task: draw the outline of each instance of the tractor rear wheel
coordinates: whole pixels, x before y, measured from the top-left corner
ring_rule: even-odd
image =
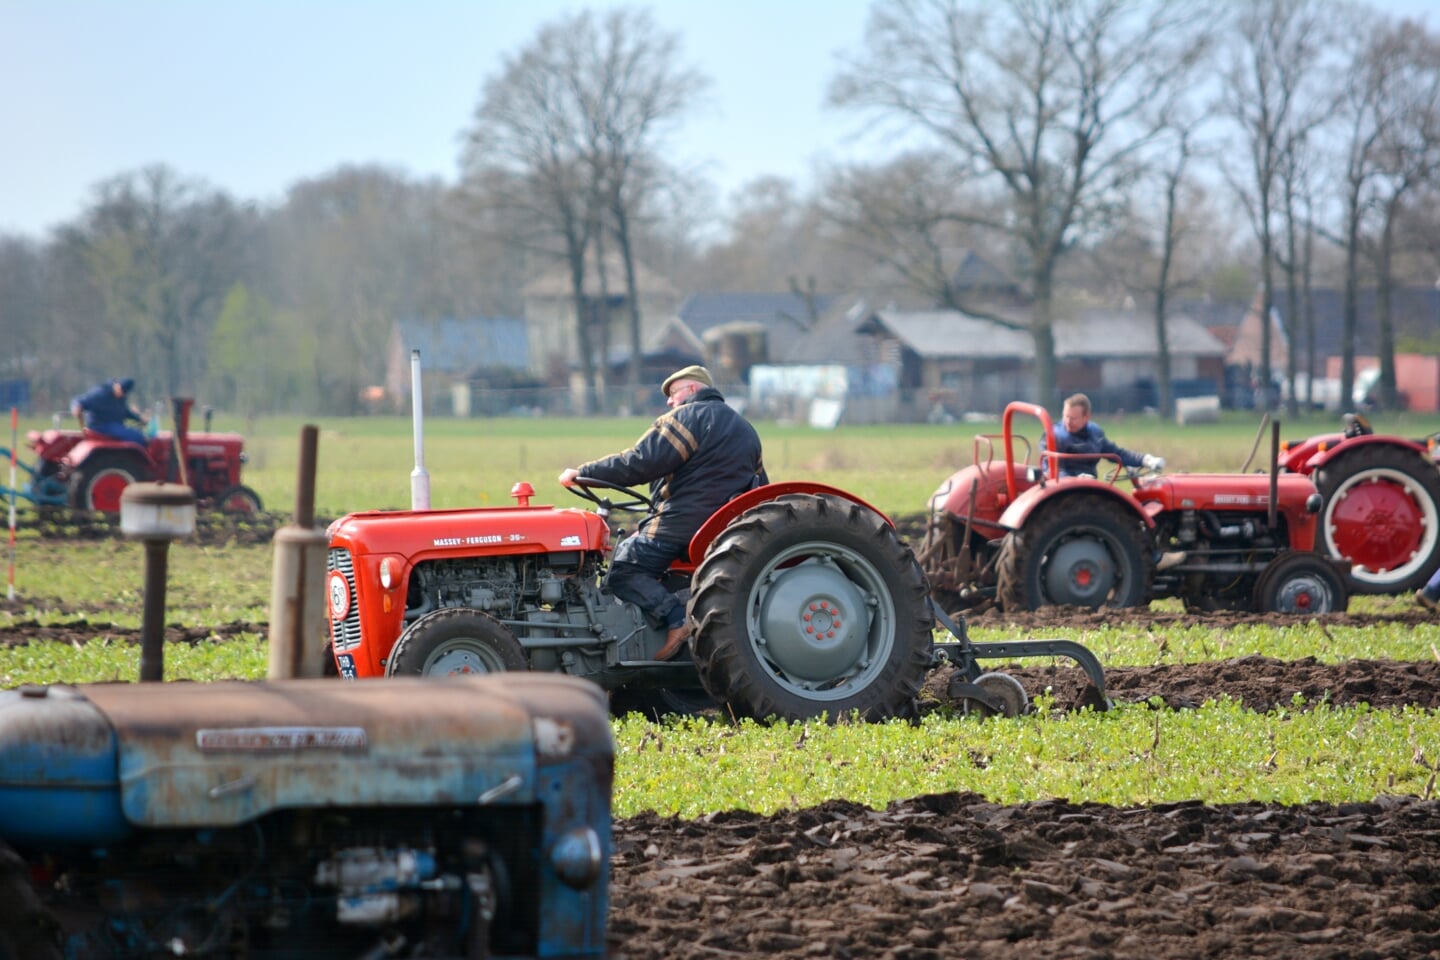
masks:
[[[447,676],[529,670],[529,664],[523,648],[510,630],[489,615],[470,608],[454,607],[434,611],[418,619],[403,632],[392,649],[386,663],[386,676]]]
[[[263,509],[261,498],[251,489],[243,485],[236,485],[225,489],[213,499],[213,509],[228,516],[250,519],[259,515]]]
[[[1035,610],[1047,605],[1131,607],[1145,604],[1150,596],[1154,567],[1147,557],[1139,519],[1130,510],[1106,496],[1069,496],[1032,513],[1021,529],[1007,533],[1001,548],[997,591],[1004,611]]]
[[[701,681],[714,699],[738,716],[793,721],[824,716],[833,722],[854,713],[869,721],[909,715],[931,661],[933,620],[925,578],[914,556],[882,515],[842,497],[800,493],[761,503],[742,514],[715,538],[697,570],[687,612],[694,628],[692,651]]]
[[[71,505],[78,510],[115,514],[120,513],[120,499],[124,489],[148,473],[138,456],[112,451],[100,451],[86,458],[72,474],[70,485]]]
[[[1313,478],[1324,503],[1316,549],[1353,564],[1349,579],[1351,592],[1367,594],[1398,594],[1421,587],[1440,562],[1440,472],[1434,463],[1412,450],[1394,445],[1367,444],[1324,465]]]
[[[1254,607],[1259,612],[1299,615],[1315,615],[1346,611],[1348,604],[1348,596],[1343,577],[1328,559],[1309,552],[1288,552],[1279,556],[1264,569],[1255,586]]]

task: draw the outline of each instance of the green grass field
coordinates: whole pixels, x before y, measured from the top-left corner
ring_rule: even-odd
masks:
[[[656,724],[634,716],[615,722],[618,757],[615,807],[621,816],[645,809],[690,816],[717,809],[775,810],[841,796],[876,805],[925,792],[971,789],[1004,802],[1059,796],[1124,804],[1195,798],[1217,802],[1250,799],[1284,802],[1367,799],[1381,793],[1433,794],[1440,747],[1440,712],[1432,710],[1292,709],[1256,715],[1222,700],[1197,711],[1172,712],[1131,704],[1105,714],[1036,715],[1003,721],[930,715],[920,726],[776,726],[683,720]],[[138,675],[138,649],[102,625],[139,626],[144,548],[126,541],[76,542],[20,538],[16,552],[18,602],[0,614],[0,624],[24,634],[24,624],[90,624],[92,642],[76,645],[42,641],[0,648],[0,685],[130,679]],[[620,420],[427,420],[425,454],[436,508],[507,503],[514,482],[532,482],[539,502],[580,505],[554,481],[561,468],[623,448],[643,432],[648,419]],[[971,459],[975,435],[996,432],[999,425],[844,427],[831,431],[761,423],[771,479],[811,479],[847,488],[890,513],[917,513],[940,482]],[[1422,625],[1156,628],[1117,620],[1099,629],[1044,631],[1089,645],[1106,666],[1188,663],[1261,654],[1281,659],[1440,659],[1440,626]],[[367,508],[408,507],[413,451],[409,417],[321,421],[317,510],[324,517]],[[197,626],[266,621],[271,579],[269,546],[177,544],[171,549],[168,622]],[[1213,426],[1180,428],[1148,418],[1102,421],[1111,436],[1129,448],[1160,453],[1172,471],[1237,470],[1255,444],[1257,419],[1234,417]],[[273,419],[243,425],[220,417],[214,429],[244,432],[250,459],[245,476],[273,511],[289,512],[295,497],[301,419]],[[169,646],[167,679],[258,678],[266,668],[265,640],[258,629],[223,642]],[[1418,438],[1440,429],[1440,417],[1379,420],[1376,429]],[[1367,597],[1353,600],[1351,612],[1383,613],[1411,600]],[[1287,426],[1281,435],[1295,439],[1338,427],[1330,418]],[[976,640],[1017,639],[1010,627],[987,624],[971,630]]]
[[[561,469],[626,448],[645,431],[650,417],[580,419],[544,418],[461,419],[431,417],[425,421],[424,459],[436,508],[509,503],[511,486],[522,479],[534,485],[540,502],[579,503],[554,480]],[[891,514],[919,512],[939,484],[953,471],[972,462],[979,434],[999,434],[999,422],[945,425],[901,424],[846,426],[828,432],[805,426],[758,422],[771,480],[809,479],[840,486]],[[264,418],[250,422],[217,414],[212,429],[239,432],[246,438],[245,482],[260,494],[269,510],[291,512],[295,504],[301,426],[308,422],[320,428],[316,510],[329,517],[356,510],[409,506],[414,452],[410,417],[320,418]],[[1231,412],[1218,424],[1181,427],[1154,417],[1098,418],[1110,437],[1126,448],[1163,455],[1169,471],[1237,471],[1255,447],[1260,418]],[[1375,430],[1419,438],[1440,431],[1440,415],[1397,414],[1375,417]],[[1341,429],[1337,417],[1318,416],[1283,424],[1282,437],[1292,439]],[[1269,435],[1266,431],[1250,469],[1263,469],[1268,460]],[[24,432],[49,425],[36,420],[21,422],[19,454],[25,460]],[[1016,426],[1033,439],[1039,435],[1038,422],[1019,418]]]

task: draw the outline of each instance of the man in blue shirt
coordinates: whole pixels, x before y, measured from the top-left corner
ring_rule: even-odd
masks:
[[[131,442],[144,446],[146,440],[141,430],[125,425],[130,420],[143,424],[147,420],[129,404],[128,396],[134,386],[134,380],[130,378],[109,380],[74,398],[71,405],[71,414],[81,421],[82,427],[123,441]]]
[[[1088,396],[1078,392],[1065,400],[1061,424],[1053,428],[1056,452],[1067,454],[1095,454],[1089,457],[1058,457],[1058,468],[1061,476],[1098,476],[1100,454],[1110,454],[1127,467],[1142,467],[1157,472],[1164,469],[1164,459],[1152,455],[1136,453],[1120,447],[1106,437],[1098,425],[1090,421],[1091,405]]]

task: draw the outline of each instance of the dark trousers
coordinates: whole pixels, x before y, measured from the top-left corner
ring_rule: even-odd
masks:
[[[660,580],[674,560],[688,552],[688,544],[654,539],[639,535],[633,535],[621,541],[615,549],[604,584],[612,594],[623,601],[633,603],[645,613],[670,628],[680,626],[685,621],[685,608]]]
[[[113,438],[146,446],[147,440],[142,432],[123,423],[111,421],[94,421],[87,424],[87,428],[91,430]]]
[[[1440,569],[1436,569],[1423,589],[1425,594],[1430,600],[1440,602]]]

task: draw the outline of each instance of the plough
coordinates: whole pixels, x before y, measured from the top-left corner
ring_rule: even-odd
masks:
[[[0,493],[7,501],[15,496],[39,507],[67,506],[69,495],[68,485],[56,475],[54,463],[44,461],[38,468],[12,457],[12,449],[0,447],[0,458],[11,463],[18,469],[24,471],[29,478],[23,487],[11,486],[0,486]]]

